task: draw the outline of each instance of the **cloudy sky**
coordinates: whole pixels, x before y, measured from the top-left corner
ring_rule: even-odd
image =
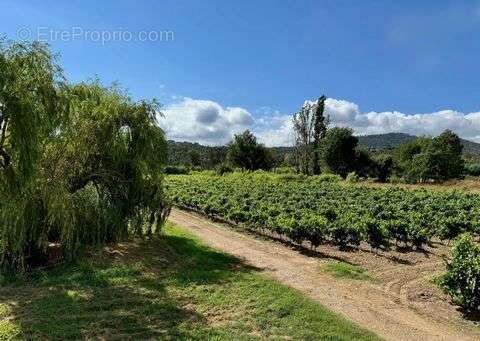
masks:
[[[60,55],[59,61],[70,81],[75,82],[97,77],[106,84],[118,82],[127,89],[134,99],[157,98],[164,104],[165,119],[161,122],[170,138],[212,144],[223,144],[235,134],[249,127],[267,145],[286,145],[291,142],[290,117],[304,102],[324,94],[328,97],[327,108],[334,124],[352,126],[357,134],[365,134],[398,131],[417,135],[438,133],[447,127],[466,138],[479,142],[480,74],[478,59],[480,52],[480,0],[244,0],[240,1],[212,0],[123,0],[111,1],[1,0],[0,5],[0,35],[12,39],[42,40]],[[163,32],[170,32],[170,39],[156,40]]]
[[[195,142],[210,145],[219,145],[227,143],[236,133],[249,129],[255,132],[261,142],[271,146],[284,146],[293,144],[292,135],[291,114],[286,114],[267,108],[263,108],[254,114],[241,107],[225,107],[211,100],[199,100],[188,98],[180,98],[163,109],[164,116],[159,119],[161,125],[171,140]],[[344,126],[353,128],[354,132],[359,135],[378,134],[392,132],[401,132],[419,136],[424,135],[437,135],[445,129],[451,129],[464,138],[480,142],[480,112],[464,113],[449,109],[429,113],[407,114],[397,111],[377,112],[373,111],[367,112],[361,110],[358,105],[350,101],[327,98],[325,111],[331,120],[331,126]]]

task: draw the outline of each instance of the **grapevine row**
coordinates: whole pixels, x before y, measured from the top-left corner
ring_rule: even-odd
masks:
[[[480,195],[455,192],[442,193],[425,190],[410,190],[398,188],[370,188],[347,186],[333,182],[323,182],[321,177],[300,178],[262,173],[235,173],[222,176],[200,174],[167,176],[167,191],[174,204],[196,210],[206,215],[220,217],[233,222],[247,225],[249,228],[267,230],[283,235],[298,243],[307,241],[316,247],[323,243],[332,243],[343,247],[358,246],[363,240],[375,248],[389,248],[394,244],[419,248],[435,237],[442,239],[452,239],[464,231],[480,233]]]

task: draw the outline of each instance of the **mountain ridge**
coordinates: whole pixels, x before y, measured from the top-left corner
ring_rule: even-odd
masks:
[[[384,134],[377,134],[356,136],[359,140],[359,144],[366,146],[373,149],[382,150],[394,148],[401,144],[406,143],[418,137],[418,136],[408,134],[404,133],[386,133]],[[464,151],[468,153],[480,153],[480,144],[472,141],[460,138],[461,142],[464,147]]]

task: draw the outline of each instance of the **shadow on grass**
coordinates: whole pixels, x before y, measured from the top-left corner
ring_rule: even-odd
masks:
[[[61,265],[55,268],[37,271],[25,282],[18,281],[0,288],[0,300],[8,309],[8,322],[17,334],[9,336],[24,339],[50,339],[55,340],[91,338],[102,337],[108,339],[135,339],[158,338],[181,339],[211,335],[212,330],[202,316],[189,307],[192,302],[187,302],[168,288],[196,284],[220,283],[232,281],[239,272],[247,272],[255,269],[244,264],[238,259],[202,246],[191,239],[180,235],[167,235],[157,239],[123,244],[95,252],[76,264]],[[0,323],[0,336],[2,332]]]
[[[183,237],[171,236],[167,236],[168,243],[174,250],[178,258],[184,260],[183,267],[189,271],[176,271],[175,278],[182,284],[188,284],[192,283],[199,284],[219,283],[230,280],[232,275],[232,269],[236,272],[255,271],[262,271],[262,269],[249,265],[237,258],[214,250],[209,248],[203,247],[199,248],[197,243],[192,239],[187,239]]]
[[[480,322],[480,312],[476,311],[470,311],[465,309],[459,308],[458,311],[460,311],[460,312],[465,319],[475,322]]]

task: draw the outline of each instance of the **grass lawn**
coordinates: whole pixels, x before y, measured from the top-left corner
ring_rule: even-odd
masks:
[[[47,339],[58,340],[91,338],[114,339],[187,339],[242,340],[253,339],[352,340],[370,340],[377,339],[375,335],[356,326],[304,297],[299,293],[261,275],[258,270],[248,267],[239,260],[207,247],[178,227],[168,224],[162,237],[154,240],[130,242],[93,252],[76,264],[60,266],[46,271],[38,271],[28,279],[11,281],[0,286],[0,339]]]
[[[324,271],[330,274],[335,277],[356,280],[373,280],[373,278],[367,273],[362,270],[359,266],[343,262],[333,262],[326,264],[322,267]]]

